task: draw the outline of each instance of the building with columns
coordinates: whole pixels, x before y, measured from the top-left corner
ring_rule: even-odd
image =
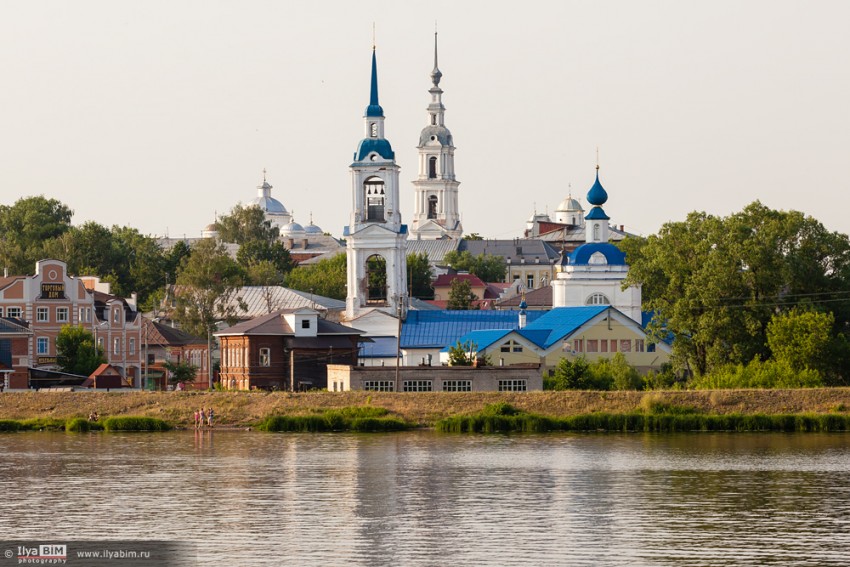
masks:
[[[445,108],[442,102],[442,90],[439,86],[442,74],[438,67],[437,46],[437,35],[435,31],[434,60],[434,67],[431,73],[432,87],[428,90],[432,98],[427,109],[428,121],[427,126],[421,131],[418,149],[418,177],[413,183],[415,191],[414,199],[415,207],[411,227],[411,233],[414,239],[432,240],[449,238],[458,240],[462,235],[462,228],[458,204],[458,182],[455,177],[454,158],[455,149],[451,132],[445,125]]]
[[[552,307],[603,305],[612,306],[641,325],[641,286],[631,286],[622,290],[622,284],[628,273],[625,254],[609,241],[609,218],[602,208],[609,196],[599,181],[599,168],[597,164],[596,180],[587,195],[587,201],[592,207],[584,219],[586,233],[585,243],[568,253],[563,254],[556,277],[552,282]]]
[[[359,143],[350,167],[352,184],[352,208],[349,225],[343,229],[347,244],[347,284],[346,319],[352,320],[368,309],[377,308],[402,317],[406,315],[408,300],[406,260],[408,229],[401,221],[399,194],[399,169],[390,143],[385,137],[384,113],[378,99],[376,54],[373,46],[370,100],[364,116],[365,137]]]

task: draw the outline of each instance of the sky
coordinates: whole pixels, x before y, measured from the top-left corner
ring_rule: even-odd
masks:
[[[674,1],[562,0],[522,2],[465,0],[393,1],[228,1],[0,0],[0,204],[10,205],[23,196],[42,195],[62,201],[74,210],[73,223],[131,226],[153,236],[196,237],[218,215],[254,198],[266,168],[273,195],[304,225],[311,221],[338,237],[349,219],[352,191],[349,164],[364,131],[374,26],[381,102],[386,118],[386,134],[399,162],[403,222],[411,222],[419,131],[425,126],[436,22],[446,121],[456,144],[455,163],[464,231],[492,238],[518,238],[534,210],[551,213],[568,194],[583,199],[593,183],[598,150],[601,181],[610,196],[605,208],[612,223],[646,236],[695,210],[726,216],[757,200],[775,209],[804,211],[835,231],[850,234],[850,33],[850,1]]]

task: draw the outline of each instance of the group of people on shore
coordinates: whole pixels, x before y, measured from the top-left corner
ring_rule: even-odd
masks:
[[[204,407],[194,412],[194,420],[195,428],[198,429],[202,428],[206,425],[211,428],[213,427],[214,411],[212,407],[208,409]]]

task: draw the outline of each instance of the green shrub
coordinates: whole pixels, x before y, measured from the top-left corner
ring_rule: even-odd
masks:
[[[783,388],[802,388],[821,387],[823,383],[822,376],[817,370],[805,369],[798,371],[793,370],[788,364],[771,360],[763,362],[757,358],[747,364],[727,365],[716,368],[706,375],[691,380],[690,386],[696,389],[731,389],[754,388],[762,389]]]
[[[65,425],[65,430],[68,432],[87,432],[91,430],[91,426],[89,421],[85,418],[77,417],[78,418],[73,418],[67,421]]]
[[[350,407],[337,410],[323,410],[315,414],[294,416],[283,415],[271,416],[267,418],[257,426],[258,430],[273,432],[332,432],[347,431],[368,432],[395,431],[409,429],[412,425],[398,418],[387,417],[388,412],[385,408],[367,407]]]
[[[20,430],[37,431],[47,430],[54,431],[63,431],[65,428],[65,420],[53,418],[32,418],[20,421]]]
[[[0,420],[0,432],[12,432],[17,431],[21,429],[21,423],[15,420]]]
[[[171,426],[163,420],[149,417],[125,416],[117,416],[108,418],[103,421],[103,428],[107,431],[166,431],[171,429]]]

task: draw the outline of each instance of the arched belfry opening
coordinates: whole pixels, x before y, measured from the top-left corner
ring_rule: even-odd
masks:
[[[385,222],[385,209],[386,197],[384,181],[379,177],[373,176],[365,180],[363,190],[364,190],[366,207],[366,222]]]
[[[437,196],[433,195],[429,197],[428,204],[428,212],[427,219],[437,219],[437,206],[438,200]]]
[[[433,156],[428,159],[428,179],[437,179],[437,157]]]
[[[366,301],[367,305],[386,305],[387,301],[387,270],[385,258],[377,254],[373,254],[366,259],[366,274],[367,296]]]

